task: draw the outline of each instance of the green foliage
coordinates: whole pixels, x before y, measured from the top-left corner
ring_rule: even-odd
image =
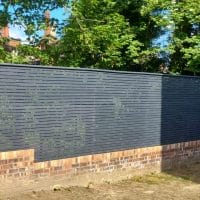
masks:
[[[2,46],[0,46],[0,63],[6,63],[25,64],[31,64],[35,62],[35,61],[39,61],[41,64],[45,65],[49,65],[53,64],[53,62],[50,56],[50,53],[46,52],[47,51],[42,51],[38,48],[33,46],[27,45],[21,45],[15,50],[11,52],[9,52]]]
[[[30,62],[30,57],[40,60],[41,64],[50,65],[58,65],[78,67],[87,67],[123,70],[143,71],[158,72],[160,64],[164,62],[169,65],[170,71],[174,73],[184,73],[188,71],[192,73],[200,73],[200,11],[200,5],[199,0],[126,0],[122,1],[118,0],[77,0],[69,1],[65,0],[49,1],[40,0],[36,1],[20,0],[7,1],[3,0],[1,4],[2,8],[0,12],[0,25],[4,25],[8,22],[25,26],[26,32],[29,36],[35,34],[38,29],[44,28],[44,11],[48,10],[52,10],[59,7],[65,7],[69,12],[70,16],[62,26],[62,35],[58,44],[48,44],[46,49],[42,51],[33,46],[20,46],[18,49],[18,54],[10,54],[0,47],[0,62],[7,62],[26,63]],[[170,36],[167,49],[160,46],[153,47],[153,41],[161,35],[170,31]]]
[[[22,45],[17,48],[18,56],[20,57],[24,57],[25,59],[24,58],[24,63],[30,63],[34,61],[35,60],[41,61],[39,62],[44,65],[48,65],[52,64],[51,59],[50,61],[50,57],[48,53],[44,51],[41,51],[40,49],[33,46],[27,45]]]
[[[155,13],[151,15],[153,19],[157,24],[157,25],[165,28],[169,27],[172,33],[171,40],[169,40],[169,45],[168,50],[170,54],[169,56],[170,60],[170,67],[171,71],[175,72],[184,73],[184,71],[187,71],[195,73],[200,71],[199,47],[200,43],[200,5],[199,0],[180,0],[182,1],[175,0],[171,1],[161,0],[157,1],[153,0],[149,0],[145,2],[147,2],[147,6],[143,8],[143,13],[148,12]],[[167,10],[168,15],[164,14],[160,11],[166,11]],[[159,18],[161,20],[156,20]]]
[[[172,60],[172,64],[171,62],[172,67],[176,69],[182,73],[185,69],[186,70],[193,72],[199,72],[200,63],[199,56],[200,34],[200,15],[199,11],[200,9],[200,5],[198,0],[186,0],[175,4],[172,8],[172,19],[174,23],[174,27],[173,38],[171,45],[175,51],[174,52],[171,56]],[[175,60],[179,60],[179,63],[175,62]]]
[[[95,0],[81,0],[72,4],[72,13],[68,23],[65,28],[65,33],[61,45],[61,49],[63,49],[62,55],[63,55],[59,62],[60,65],[89,67],[100,68],[123,70],[128,70],[128,64],[136,64],[139,62],[138,58],[143,45],[140,41],[136,39],[136,35],[134,31],[130,26],[130,24],[125,18],[122,14],[118,13],[116,9],[116,2],[112,0],[99,1]]]
[[[195,73],[199,73],[200,71],[200,35],[196,36],[195,36],[188,38],[186,38],[185,41],[186,42],[189,44],[189,47],[183,48],[181,50],[182,54],[183,52],[183,57],[186,61],[186,69]]]

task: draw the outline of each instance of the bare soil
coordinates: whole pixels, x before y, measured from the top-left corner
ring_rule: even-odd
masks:
[[[18,195],[17,193],[14,197],[6,198],[6,200],[71,200],[176,200],[200,200],[200,161],[199,163],[195,163],[189,166],[184,166],[180,169],[169,171],[159,174],[151,174],[143,176],[135,176],[128,180],[126,180],[116,183],[112,184],[108,182],[100,185],[95,185],[91,182],[87,187],[63,187],[60,185],[56,185],[50,190],[33,191],[28,193]]]

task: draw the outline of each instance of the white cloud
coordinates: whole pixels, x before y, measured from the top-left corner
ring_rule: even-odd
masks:
[[[22,28],[19,26],[15,26],[17,25],[13,26],[10,26],[10,37],[17,38],[17,39],[21,39],[23,41],[27,39],[25,38],[27,38],[23,28]]]

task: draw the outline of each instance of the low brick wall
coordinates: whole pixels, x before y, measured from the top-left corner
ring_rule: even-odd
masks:
[[[11,179],[21,179],[25,178],[34,179],[40,177],[47,177],[57,175],[67,175],[71,176],[83,174],[103,172],[111,172],[117,170],[135,169],[139,171],[139,170],[151,168],[152,169],[159,169],[161,171],[167,168],[172,168],[180,164],[186,160],[196,158],[200,158],[200,141],[194,141],[190,142],[180,143],[162,146],[149,147],[129,150],[99,154],[83,156],[71,158],[41,162],[34,162],[34,151],[33,149],[5,152],[0,153],[0,180]]]

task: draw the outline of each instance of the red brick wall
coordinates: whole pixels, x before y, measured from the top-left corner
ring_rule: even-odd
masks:
[[[21,42],[19,41],[21,40],[16,40],[10,39],[10,42],[9,40],[8,45],[15,48],[19,46]]]
[[[1,28],[0,32],[2,37],[5,38],[9,38],[9,28],[7,24],[5,27]]]
[[[0,152],[0,179],[19,178],[24,178],[24,177],[32,179],[40,177],[45,177],[62,174],[63,175],[74,175],[90,173],[96,172],[110,172],[115,170],[136,169],[140,170],[151,167],[160,168],[160,170],[167,168],[172,168],[178,165],[186,160],[196,158],[200,158],[200,141],[192,141],[194,142],[189,142],[160,146],[142,148],[122,151],[105,153],[101,154],[83,156],[43,162],[34,162],[34,149],[23,150],[8,152]]]

